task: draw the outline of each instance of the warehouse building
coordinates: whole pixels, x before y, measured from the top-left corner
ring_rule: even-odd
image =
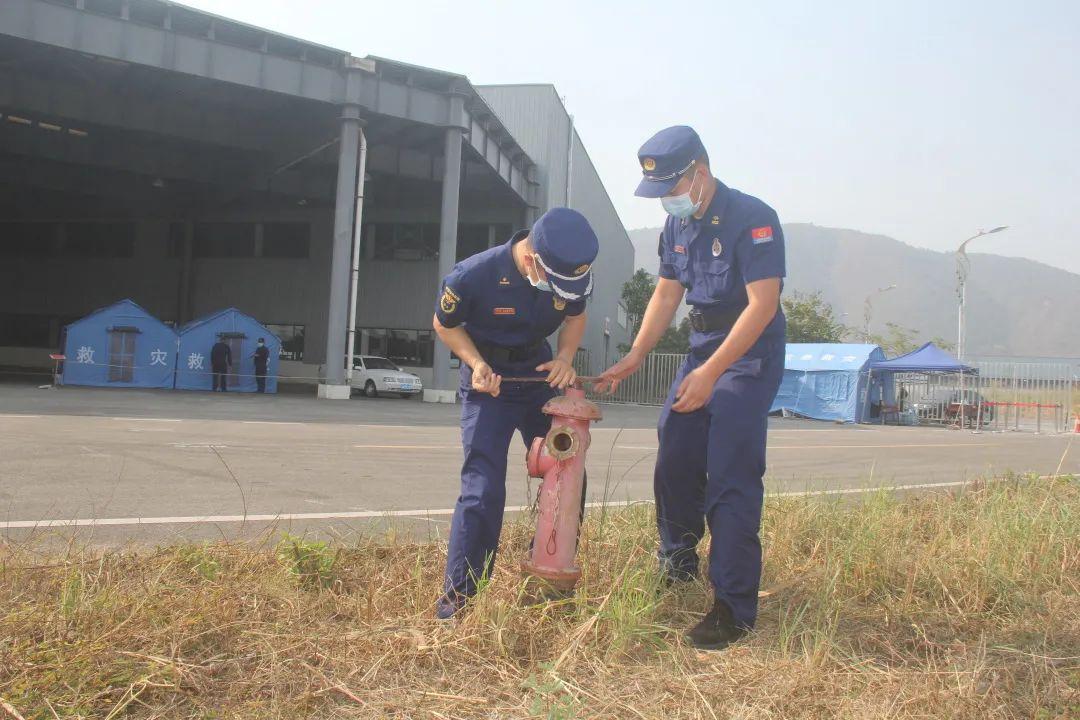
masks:
[[[456,386],[455,362],[434,339],[430,322],[439,279],[459,259],[501,242],[550,207],[567,204],[589,217],[602,241],[582,363],[594,371],[627,339],[626,318],[619,304],[620,285],[632,275],[634,250],[553,86],[474,87],[466,77],[375,57],[359,57],[160,0],[4,0],[0,5],[0,366],[45,366],[65,324],[125,297],[175,326],[217,310],[234,306],[265,324],[282,339],[282,376],[318,379],[323,397],[344,397],[353,243],[359,244],[355,327],[358,353],[383,354],[420,374],[427,387],[448,390]],[[359,228],[353,227],[362,190]]]

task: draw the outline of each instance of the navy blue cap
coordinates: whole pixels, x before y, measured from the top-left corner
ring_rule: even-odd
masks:
[[[673,126],[660,131],[644,143],[638,151],[638,156],[644,176],[635,192],[636,197],[659,198],[669,194],[681,178],[692,166],[694,162],[705,154],[705,149],[698,135],[690,126]]]
[[[558,207],[545,212],[535,223],[530,232],[531,243],[555,293],[563,299],[571,301],[581,300],[590,295],[593,287],[592,265],[596,258],[599,248],[597,236],[583,215],[573,209]]]

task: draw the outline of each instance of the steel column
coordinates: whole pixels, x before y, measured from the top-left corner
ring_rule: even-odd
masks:
[[[445,130],[445,155],[440,222],[439,266],[439,275],[440,279],[449,274],[456,262],[457,246],[459,200],[462,163],[463,128],[452,125]],[[449,349],[441,342],[435,344],[433,376],[433,391],[452,391],[454,387],[450,380],[450,360]],[[452,100],[451,117],[454,118],[454,105],[460,107],[463,103],[463,98],[453,95]]]
[[[320,387],[320,397],[335,399],[347,399],[350,391],[345,383],[345,353],[350,277],[350,261],[355,211],[358,153],[360,129],[360,108],[355,105],[345,105],[341,119],[333,242],[331,256],[325,374],[324,385]]]

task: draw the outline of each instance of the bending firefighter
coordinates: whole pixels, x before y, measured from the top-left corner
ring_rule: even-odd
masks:
[[[755,624],[761,568],[759,531],[762,509],[768,413],[783,374],[786,323],[779,304],[785,270],[783,236],[776,213],[762,201],[725,186],[711,172],[708,156],[694,129],[679,125],[659,132],[641,147],[638,158],[644,175],[635,194],[660,200],[669,215],[659,241],[659,280],[629,354],[605,372],[597,389],[614,388],[637,369],[671,323],[683,295],[691,308],[691,351],[673,382],[658,424],[659,447],[654,478],[660,548],[658,557],[667,585],[695,579],[699,571],[697,549],[707,522],[711,536],[709,575],[716,597],[712,608],[687,637],[697,648],[720,649],[741,638]]]
[[[464,460],[461,475],[461,489],[452,520],[444,589],[435,609],[439,618],[451,618],[476,591],[478,581],[491,573],[496,555],[505,505],[507,456],[514,430],[519,431],[527,447],[534,437],[546,435],[551,421],[540,410],[556,392],[577,380],[572,364],[586,326],[585,303],[592,290],[592,265],[598,253],[598,239],[583,215],[571,209],[554,208],[538,219],[530,231],[519,231],[504,244],[475,255],[457,264],[443,282],[433,324],[438,337],[461,359],[461,426]],[[503,376],[544,376],[548,382],[502,382]],[[557,351],[554,357],[546,338],[560,328]]]

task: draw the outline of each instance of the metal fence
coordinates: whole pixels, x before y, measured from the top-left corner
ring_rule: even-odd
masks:
[[[633,375],[623,381],[614,394],[600,395],[590,392],[588,396],[596,402],[653,405],[663,405],[675,376],[685,360],[686,354],[671,354],[651,353],[645,359],[640,369]]]
[[[973,363],[978,372],[974,375],[899,374],[895,376],[897,401],[901,415],[921,424],[958,425],[995,431],[1068,432],[1072,430],[1071,417],[1080,411],[1080,380],[1075,376],[1073,366],[1066,363],[1034,363],[993,361]],[[663,405],[678,370],[685,360],[686,355],[653,353],[647,356],[638,372],[623,381],[614,395],[588,394],[596,402],[652,405]]]
[[[973,363],[978,373],[961,375],[907,374],[896,376],[897,401],[902,415],[912,417],[922,424],[946,424],[997,431],[1067,432],[1072,429],[1071,418],[1077,411],[1077,403],[1080,399],[1072,365],[1064,363],[1027,363],[1003,361]]]

